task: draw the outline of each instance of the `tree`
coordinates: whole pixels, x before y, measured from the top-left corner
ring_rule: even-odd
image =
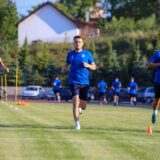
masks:
[[[107,1],[111,4],[111,8],[110,11],[113,17],[114,16],[118,18],[121,17],[132,17],[136,19],[136,20],[138,19],[145,18],[151,15],[156,13],[157,1],[158,0],[109,0]]]
[[[108,40],[105,45],[106,45],[105,54],[103,53],[100,55],[99,53],[99,57],[98,59],[100,60],[96,61],[97,65],[97,67],[100,71],[101,77],[101,79],[105,77],[107,77],[107,79],[111,80],[116,77],[119,69],[119,64],[118,62],[116,50],[114,50],[112,46],[112,42],[109,40]]]
[[[1,0],[0,3],[0,43],[1,47],[0,49],[4,51],[2,52],[5,52],[6,47],[10,46],[10,48],[15,46],[15,45],[17,41],[17,32],[16,23],[19,21],[15,3],[9,0]]]
[[[85,16],[87,11],[89,11],[90,8],[94,6],[97,1],[98,3],[98,0],[63,0],[62,2],[58,3],[57,4],[58,8],[64,12],[65,14],[70,15],[75,18],[78,19],[80,19],[85,20]]]
[[[139,45],[136,45],[134,40],[133,42],[132,40],[132,44],[130,45],[132,45],[130,54],[128,58],[128,70],[130,77],[134,77],[139,80],[139,83],[143,83],[144,79],[143,77],[146,77],[147,79],[147,69],[146,65],[147,61],[146,57],[143,56],[140,50]]]

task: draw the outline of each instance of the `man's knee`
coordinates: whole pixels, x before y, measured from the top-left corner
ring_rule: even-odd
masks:
[[[82,101],[84,102],[80,101],[80,107],[84,110],[85,110],[87,105],[87,101]]]

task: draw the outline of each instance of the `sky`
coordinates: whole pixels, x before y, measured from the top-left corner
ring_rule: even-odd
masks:
[[[18,15],[26,15],[29,13],[26,11],[33,9],[31,8],[40,4],[48,1],[54,2],[57,0],[11,0],[16,3],[18,13],[20,14]]]

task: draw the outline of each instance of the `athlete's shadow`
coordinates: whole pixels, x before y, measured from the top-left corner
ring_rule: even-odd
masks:
[[[45,125],[40,125],[36,124],[38,125],[34,124],[36,125],[28,124],[0,124],[0,129],[5,128],[10,128],[15,129],[13,128],[18,129],[18,128],[21,129],[57,129],[62,130],[60,129],[65,130],[70,130],[74,128],[71,126],[59,126]]]
[[[56,125],[57,126],[51,125],[39,125],[33,124],[35,125],[31,124],[0,124],[0,129],[8,128],[13,129],[43,129],[60,130],[64,130],[68,131],[75,130],[74,126],[68,126],[58,125],[60,126]],[[138,133],[146,133],[146,128],[141,128],[137,129],[136,127],[136,129],[132,128],[127,128],[113,127],[115,128],[109,127],[109,128],[93,127],[83,126],[81,129],[82,132],[91,133],[93,132],[94,134],[96,131],[96,134],[106,134],[110,132],[124,132],[122,133],[126,132],[133,133],[131,134]],[[156,130],[154,131],[156,132],[160,132],[160,131]]]
[[[93,132],[98,131],[95,133],[103,134],[107,134],[108,131],[108,133],[115,132],[115,133],[118,132],[120,133],[121,131],[122,133],[127,132],[134,134],[137,133],[146,133],[146,128],[138,128],[140,129],[134,128],[136,129],[132,128],[124,128],[116,127],[112,128],[112,127],[107,128],[95,127],[85,127],[84,125],[83,129],[87,132]],[[156,132],[160,132],[159,130],[153,130]]]

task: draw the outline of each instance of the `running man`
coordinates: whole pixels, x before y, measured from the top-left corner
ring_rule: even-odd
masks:
[[[128,85],[128,89],[130,96],[130,104],[131,106],[136,105],[137,99],[137,92],[138,86],[133,77],[132,76],[130,83]]]
[[[122,86],[122,85],[118,78],[116,78],[114,82],[112,84],[113,93],[114,97],[114,106],[117,106],[119,102],[119,98],[120,90]]]
[[[75,122],[75,126],[78,130],[80,129],[79,114],[81,114],[83,109],[84,110],[85,110],[87,103],[87,95],[89,87],[89,72],[90,70],[94,70],[96,69],[96,65],[93,58],[91,53],[88,51],[83,49],[83,41],[81,37],[82,36],[75,36],[74,39],[74,45],[75,49],[71,51],[67,54],[66,63],[62,69],[62,72],[64,72],[68,70],[69,64],[70,66],[69,77],[69,81],[70,89],[72,94],[73,104],[73,114]]]
[[[53,90],[56,97],[56,99],[58,102],[59,104],[61,100],[60,94],[61,80],[60,81],[57,75],[54,81],[53,79],[52,86],[53,84]]]
[[[155,98],[153,104],[153,111],[152,116],[151,120],[152,118],[152,123],[155,124],[156,122],[158,109],[160,105],[160,51],[156,51],[150,59],[149,59],[147,64],[149,68],[151,68],[155,69],[154,84]]]
[[[103,104],[103,101],[106,105],[107,103],[106,96],[106,92],[107,84],[103,79],[98,83],[99,92],[100,104]]]

